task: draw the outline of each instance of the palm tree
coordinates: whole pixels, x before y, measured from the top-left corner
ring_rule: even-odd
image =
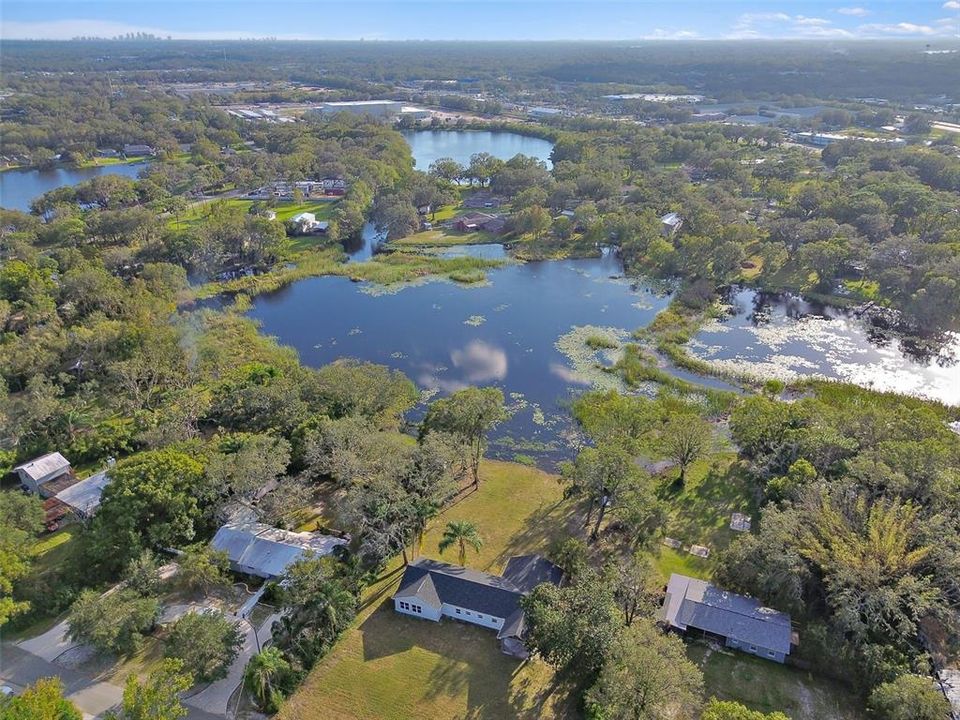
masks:
[[[413,524],[412,553],[414,557],[421,553],[425,533],[429,522],[439,513],[440,507],[438,503],[421,499],[414,504],[412,526]]]
[[[447,524],[439,545],[439,552],[442,553],[454,544],[458,545],[459,551],[459,565],[466,565],[466,551],[469,544],[477,553],[484,544],[474,524],[468,521],[452,521]]]
[[[268,647],[251,659],[246,668],[244,675],[245,683],[255,696],[261,708],[269,712],[276,711],[282,698],[281,684],[291,671],[291,666],[277,647]]]

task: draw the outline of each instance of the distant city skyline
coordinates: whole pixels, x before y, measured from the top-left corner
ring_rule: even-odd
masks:
[[[801,39],[866,39],[871,38],[944,40],[960,38],[960,0],[866,0],[862,2],[815,0],[780,2],[773,0],[718,0],[714,2],[630,0],[591,2],[580,0],[517,0],[513,1],[419,0],[372,1],[368,0],[328,0],[272,2],[245,0],[142,1],[4,0],[0,36],[5,39],[46,39],[65,40],[81,36],[111,37],[140,32],[178,39],[232,39],[265,38],[312,40],[596,40]]]

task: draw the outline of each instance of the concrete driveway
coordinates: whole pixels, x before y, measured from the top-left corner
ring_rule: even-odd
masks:
[[[62,641],[62,635],[51,631],[43,635],[48,637],[44,642],[36,643],[40,636],[16,645],[8,644],[0,645],[0,684],[10,685],[18,692],[42,678],[57,677],[63,683],[65,697],[75,704],[86,720],[102,717],[109,710],[118,707],[122,700],[123,688],[108,682],[100,681],[81,671],[63,667],[27,650],[24,646],[28,645],[47,655],[52,654]],[[201,708],[185,704],[188,710],[187,720],[223,720],[224,716],[210,713]]]
[[[258,634],[248,620],[239,620],[239,626],[244,635],[244,642],[226,677],[212,683],[197,694],[185,698],[184,702],[192,707],[199,708],[222,717],[227,716],[228,706],[231,697],[243,681],[243,674],[250,659],[259,652],[265,642],[270,639],[270,628],[280,614],[274,614],[266,620]]]
[[[97,718],[122,701],[122,688],[109,683],[95,680],[83,673],[58,666],[17,646],[11,645],[0,646],[0,679],[5,684],[9,684],[19,691],[43,677],[58,677],[63,684],[65,696],[79,708],[86,718]]]

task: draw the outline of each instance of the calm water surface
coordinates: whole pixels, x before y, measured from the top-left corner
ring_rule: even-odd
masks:
[[[388,294],[370,293],[371,287],[338,277],[306,279],[270,295],[257,297],[249,316],[261,321],[263,331],[298,349],[304,363],[317,367],[347,356],[400,369],[422,389],[446,393],[472,385],[501,387],[515,414],[496,432],[492,450],[504,457],[520,451],[545,458],[568,456],[571,424],[566,406],[572,396],[591,385],[590,377],[577,373],[574,363],[554,346],[557,340],[576,326],[590,325],[619,328],[626,333],[647,324],[669,301],[669,294],[609,277],[621,273],[620,261],[610,253],[599,259],[513,264],[489,273],[489,285],[469,288],[437,280]],[[451,251],[491,257],[503,256],[502,246],[475,246]]]
[[[21,169],[10,170],[0,173],[0,207],[29,212],[31,201],[46,192],[64,186],[76,184],[96,176],[108,174],[116,174],[136,178],[141,170],[149,166],[148,162],[129,163],[87,168],[56,168],[51,170]]]
[[[468,165],[471,155],[482,152],[487,152],[500,159],[507,160],[518,154],[522,154],[542,160],[547,163],[548,167],[552,167],[549,157],[554,145],[547,140],[506,132],[432,130],[404,131],[404,137],[410,145],[417,169],[426,171],[431,163],[442,157],[449,157],[464,165]]]
[[[777,377],[787,380],[805,376],[818,376],[845,381],[883,391],[892,391],[940,400],[952,404],[960,404],[960,334],[948,334],[935,353],[921,355],[895,338],[878,333],[849,311],[809,302],[797,296],[770,294],[740,287],[729,295],[730,315],[725,319],[710,324],[697,335],[690,348],[693,353],[721,368],[751,372],[762,377]]]

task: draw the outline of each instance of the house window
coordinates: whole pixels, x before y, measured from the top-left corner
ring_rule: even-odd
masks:
[[[479,620],[483,620],[483,615],[478,613],[477,616],[477,617]]]
[[[410,606],[409,603],[400,600],[399,604],[400,608],[404,610],[410,610]]]
[[[423,612],[421,606],[417,605],[412,605],[411,608],[414,612],[419,613]]]
[[[750,645],[750,651],[752,652],[756,652],[757,648],[755,645]]]
[[[771,651],[767,651],[767,653],[770,658],[774,658],[775,657],[775,653]]]
[[[456,608],[455,611],[456,614],[461,614],[461,610],[460,608]]]

